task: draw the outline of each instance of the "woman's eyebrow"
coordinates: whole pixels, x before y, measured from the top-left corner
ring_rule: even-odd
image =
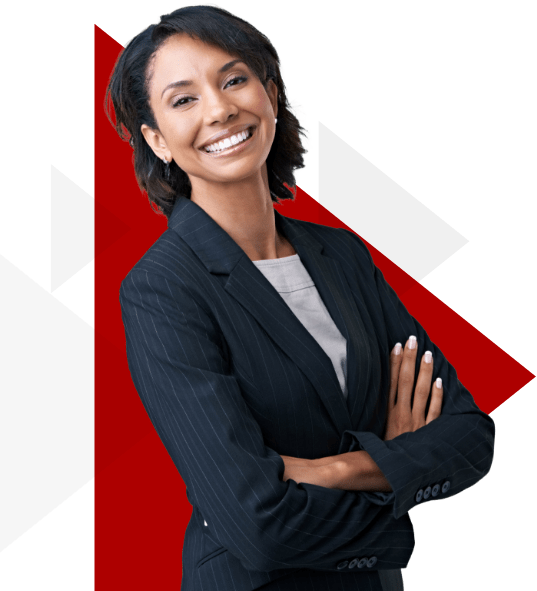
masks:
[[[243,60],[239,58],[240,59],[236,59],[229,62],[223,66],[218,70],[218,73],[223,73],[234,66],[235,64],[240,62],[245,63]]]
[[[168,89],[173,88],[178,88],[187,86],[192,85],[193,82],[190,80],[184,80],[180,81],[173,82],[167,85],[162,92],[161,98]],[[236,64],[240,62],[245,63],[243,59],[236,59],[227,63],[218,70],[219,74],[225,72]]]
[[[165,92],[169,89],[174,88],[178,88],[188,86],[192,84],[192,80],[185,80],[181,81],[178,81],[171,83],[166,86],[162,92],[161,97],[162,98]]]

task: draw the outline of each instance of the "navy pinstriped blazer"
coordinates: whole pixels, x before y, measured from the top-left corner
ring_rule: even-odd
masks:
[[[458,380],[455,371],[385,281],[362,241],[352,232],[288,218],[275,211],[276,225],[297,251],[337,327],[347,340],[348,400],[343,397],[331,360],[237,243],[198,205],[197,203],[179,197],[168,222],[168,227],[121,283],[120,300],[125,330],[128,362],[134,385],[154,426],[184,480],[193,511],[184,540],[182,590],[250,590],[298,579],[308,584],[296,587],[315,591],[329,588],[382,590],[378,571],[407,567],[415,542],[408,511],[417,503],[446,498],[474,484],[489,471],[493,456],[494,422],[477,407],[471,395]],[[418,338],[418,361],[425,350],[433,351],[434,376],[443,378],[444,399],[441,417],[417,431],[383,442],[389,386],[389,353],[397,341],[404,343],[412,333]],[[365,448],[392,485],[393,493],[359,493],[282,480],[285,465],[279,454],[312,459]]]

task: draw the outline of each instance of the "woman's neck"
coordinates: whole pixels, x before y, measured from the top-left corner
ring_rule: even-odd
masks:
[[[196,182],[192,183],[192,189],[191,200],[197,204],[230,235],[233,240],[242,248],[251,260],[261,260],[279,258],[295,254],[293,247],[284,237],[279,235],[276,229],[275,216],[266,173],[266,166],[265,171],[256,177],[233,183],[221,183]]]

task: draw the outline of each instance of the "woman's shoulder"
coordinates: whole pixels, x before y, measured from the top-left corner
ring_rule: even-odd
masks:
[[[307,232],[316,240],[322,244],[326,254],[345,258],[351,253],[361,259],[371,261],[371,256],[365,243],[358,234],[347,228],[341,227],[335,227],[310,221],[287,218],[288,222],[292,224],[298,231]]]
[[[179,235],[171,229],[166,229],[145,253],[133,266],[122,281],[122,285],[134,281],[140,276],[149,277],[157,276],[181,283],[191,277],[193,281],[202,269],[191,249]]]

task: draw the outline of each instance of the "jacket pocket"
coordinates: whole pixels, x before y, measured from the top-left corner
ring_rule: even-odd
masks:
[[[222,547],[207,555],[197,562],[196,568],[200,567],[208,561],[225,552],[227,552],[227,548]]]

